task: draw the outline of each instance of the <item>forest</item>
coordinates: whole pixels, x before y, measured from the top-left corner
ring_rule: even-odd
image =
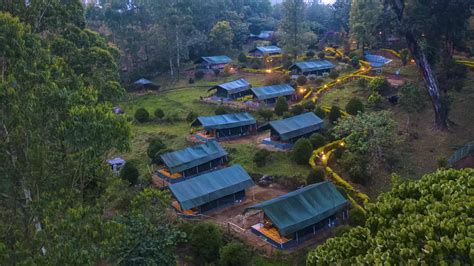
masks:
[[[474,261],[474,54],[474,0],[336,0],[332,1],[280,0],[0,0],[0,265],[302,265],[395,264],[472,265]]]

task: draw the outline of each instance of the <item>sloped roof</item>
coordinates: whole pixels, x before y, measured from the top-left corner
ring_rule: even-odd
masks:
[[[249,35],[252,37],[256,37],[260,39],[268,39],[273,35],[274,35],[275,32],[273,31],[261,31],[258,35],[252,34]]]
[[[303,72],[307,72],[320,70],[331,69],[335,67],[335,65],[329,61],[327,60],[313,60],[311,61],[303,61],[297,62],[290,66],[289,69],[297,68],[301,70]]]
[[[327,181],[310,185],[276,198],[257,204],[247,209],[259,209],[263,210],[266,216],[270,218],[274,225],[279,231],[281,235],[286,235],[291,234],[321,221],[335,214],[347,205],[347,201],[331,182]]]
[[[251,50],[250,51],[250,52],[254,52],[254,51],[258,50],[263,53],[265,54],[272,53],[280,53],[282,52],[281,48],[280,48],[276,46],[257,46],[257,47]]]
[[[199,62],[205,61],[212,65],[217,64],[226,64],[231,62],[233,60],[227,56],[210,56],[206,57],[201,57],[201,59],[197,61]]]
[[[280,120],[272,121],[268,125],[275,130],[280,136],[281,140],[286,140],[303,135],[307,134],[314,131],[321,129],[324,125],[323,120],[311,112],[307,112],[299,115]]]
[[[281,85],[276,85],[268,86],[253,88],[251,89],[253,94],[257,97],[258,100],[264,100],[278,97],[283,96],[291,95],[295,93],[295,92],[294,88],[287,84],[279,84]]]
[[[231,94],[236,93],[250,89],[251,85],[246,79],[242,78],[237,80],[236,80],[225,83],[215,86],[212,88],[210,89],[213,89],[218,87],[223,89],[227,91],[227,92]]]
[[[367,54],[366,53],[365,57],[372,67],[381,67],[393,61],[391,60],[379,55]]]
[[[215,141],[210,141],[203,144],[193,146],[180,150],[172,152],[162,154],[160,157],[163,162],[173,174],[179,172],[189,169],[208,162],[213,160],[227,155],[227,152]]]
[[[202,125],[204,129],[218,129],[231,128],[235,127],[248,125],[255,124],[256,122],[255,118],[250,115],[251,114],[244,112],[246,113],[241,113],[227,114],[212,116],[198,117],[196,121],[192,124],[193,126]]]
[[[152,82],[151,81],[144,78],[140,78],[140,79],[134,82],[134,84],[139,85],[145,85],[152,84]]]
[[[233,166],[201,175],[195,177],[178,183],[172,184],[169,187],[172,193],[181,205],[182,209],[187,210],[207,203],[220,198],[243,190],[255,185],[252,179],[240,165],[233,165]]]

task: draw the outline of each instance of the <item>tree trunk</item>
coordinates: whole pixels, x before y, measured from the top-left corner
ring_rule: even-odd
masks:
[[[177,53],[176,58],[177,76],[177,80],[179,80],[180,76],[180,45],[179,36],[178,27],[177,25],[175,30],[176,30],[175,34],[176,40],[176,45]]]
[[[441,103],[440,98],[440,94],[438,85],[430,65],[425,54],[420,46],[417,41],[413,33],[407,28],[404,33],[407,44],[411,54],[419,68],[422,72],[425,84],[433,106],[435,113],[435,124],[437,129],[443,130],[447,129],[447,114],[444,109]],[[399,22],[403,25],[403,17],[405,6],[404,0],[388,0],[397,15]]]

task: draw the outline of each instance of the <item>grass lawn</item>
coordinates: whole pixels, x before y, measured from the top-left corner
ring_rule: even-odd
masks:
[[[365,103],[368,96],[368,91],[360,88],[355,82],[352,82],[336,88],[328,90],[323,96],[320,97],[320,104],[324,106],[330,106],[334,105],[339,106],[344,111],[347,103],[354,97],[359,97],[361,101]]]
[[[290,152],[271,152],[271,154],[267,160],[267,164],[263,167],[257,167],[253,160],[254,155],[257,151],[256,145],[249,143],[250,144],[223,145],[229,152],[232,164],[241,164],[249,173],[264,174],[276,176],[297,176],[297,175],[306,177],[310,170],[309,165],[298,165],[292,161]]]

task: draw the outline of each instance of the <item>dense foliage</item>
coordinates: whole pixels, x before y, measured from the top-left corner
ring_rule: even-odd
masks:
[[[287,112],[289,109],[287,101],[285,97],[279,97],[277,100],[275,107],[275,114],[279,116],[283,115],[283,113]]]
[[[472,264],[473,260],[472,247],[473,240],[472,227],[474,223],[474,218],[471,211],[474,206],[472,196],[474,174],[474,169],[459,170],[442,170],[435,173],[425,175],[420,181],[413,181],[397,182],[391,190],[380,195],[377,202],[367,206],[367,219],[364,225],[354,228],[342,236],[330,239],[308,255],[307,263],[311,265],[330,264],[381,264],[385,263],[394,264],[406,263],[421,264]]]
[[[310,141],[306,138],[299,138],[294,145],[293,149],[292,154],[294,161],[298,164],[307,164],[311,156],[312,152],[313,149]]]

